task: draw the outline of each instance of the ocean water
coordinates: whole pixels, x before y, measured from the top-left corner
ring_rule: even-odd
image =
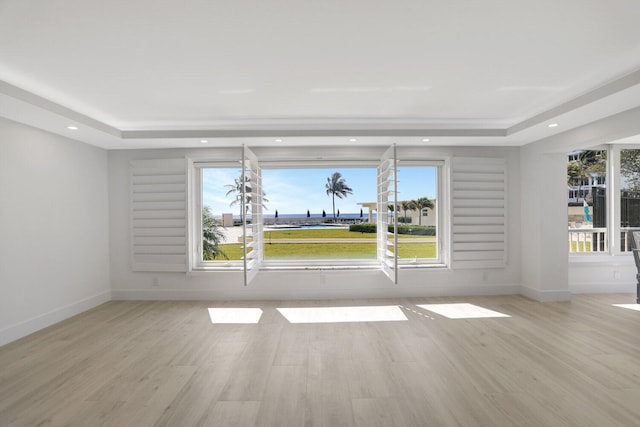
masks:
[[[278,213],[278,219],[283,218],[283,219],[290,218],[303,218],[308,216],[305,214],[282,214]],[[360,218],[360,213],[345,213],[347,214],[340,213],[339,217],[342,218],[350,218],[348,219]],[[315,214],[311,213],[309,217],[312,218],[322,218],[322,214]],[[266,214],[262,217],[269,218],[275,218],[275,214]],[[332,213],[327,213],[326,218],[331,218],[333,217]],[[367,213],[363,213],[363,218],[367,217]]]

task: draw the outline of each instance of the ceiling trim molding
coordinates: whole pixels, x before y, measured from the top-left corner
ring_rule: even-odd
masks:
[[[12,85],[0,79],[0,93],[32,105],[68,119],[74,122],[80,123],[119,138],[122,136],[122,132],[118,129],[76,111],[63,106],[54,102]]]
[[[526,148],[534,147],[542,153],[565,153],[580,149],[584,149],[603,144],[615,143],[615,141],[635,136],[640,134],[640,106],[632,109],[607,117],[586,124],[524,145]]]
[[[88,127],[123,141],[163,139],[250,138],[323,137],[455,137],[469,138],[476,137],[500,138],[507,137],[526,130],[562,115],[602,100],[608,97],[640,85],[640,68],[622,77],[507,128],[449,127],[432,128],[427,125],[416,122],[403,124],[399,123],[386,123],[382,120],[371,124],[343,121],[339,123],[324,122],[321,127],[316,123],[296,123],[295,128],[283,123],[277,125],[265,123],[251,125],[246,123],[232,127],[213,129],[195,129],[173,130],[169,129],[143,130],[122,130],[66,107],[0,80],[0,93],[51,114]],[[38,127],[38,123],[32,123],[22,120],[22,122],[31,126]]]
[[[525,120],[507,129],[507,136],[522,131],[539,124],[553,119],[553,118],[577,109],[602,99],[606,97],[640,84],[640,69],[625,76],[599,87],[584,94]]]
[[[379,129],[356,128],[349,129],[258,129],[190,130],[122,131],[122,139],[154,139],[158,138],[169,139],[202,138],[220,138],[297,137],[418,137],[503,137],[508,135],[506,129]]]

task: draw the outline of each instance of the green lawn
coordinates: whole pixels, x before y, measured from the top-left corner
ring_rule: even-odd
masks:
[[[375,242],[349,243],[275,243],[269,244],[267,240],[264,245],[265,259],[269,260],[284,259],[375,259],[377,246]],[[436,258],[436,245],[434,241],[425,243],[399,243],[399,258]],[[228,255],[230,260],[240,260],[243,254],[241,244],[225,244],[220,246]]]
[[[266,260],[291,259],[375,259],[377,246],[375,233],[352,232],[347,229],[284,229],[284,230],[264,231],[264,255]],[[402,235],[398,237],[403,240],[399,244],[399,258],[436,258],[436,242],[423,242],[407,243],[408,239],[424,238],[425,236]],[[240,260],[243,255],[241,243],[220,244],[221,249],[227,254],[230,260]],[[282,243],[277,241],[280,239],[335,239],[335,241],[324,243]],[[356,242],[340,242],[341,239],[365,239],[368,241]]]

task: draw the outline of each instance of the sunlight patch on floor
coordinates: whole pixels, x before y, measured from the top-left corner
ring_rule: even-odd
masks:
[[[640,304],[613,304],[613,306],[623,308],[629,309],[637,311],[640,311]]]
[[[511,317],[511,316],[468,303],[455,303],[451,304],[428,304],[416,305],[425,310],[433,312],[451,319],[463,319],[486,318],[507,317]]]
[[[261,308],[208,308],[208,309],[212,324],[257,324],[259,321],[263,312]]]
[[[400,321],[408,321],[408,319],[402,311],[399,306],[366,306],[344,307],[310,307],[288,308],[276,308],[290,323],[335,323],[358,322],[377,322]]]

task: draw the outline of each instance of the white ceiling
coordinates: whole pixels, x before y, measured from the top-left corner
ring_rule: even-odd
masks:
[[[392,1],[356,0],[247,0],[243,1],[71,0],[49,1],[0,0],[0,115],[106,148],[199,147],[204,137],[210,145],[341,144],[354,137],[363,145],[400,141],[409,144],[448,144],[517,145],[527,143],[640,105],[640,0],[396,0]],[[75,132],[65,128],[72,122],[80,128]],[[560,126],[547,128],[552,121]]]

